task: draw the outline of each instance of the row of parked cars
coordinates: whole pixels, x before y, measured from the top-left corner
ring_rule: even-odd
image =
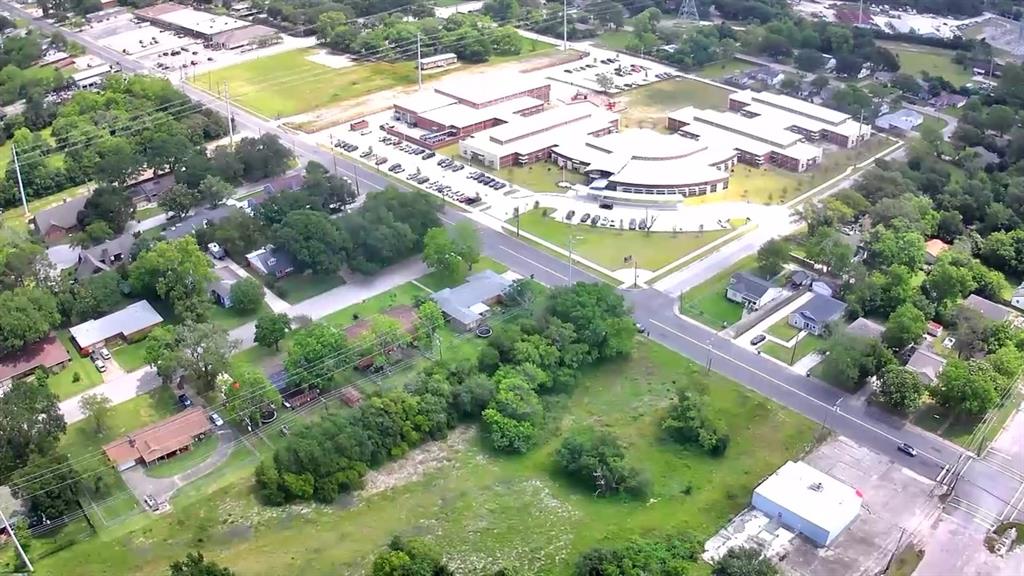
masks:
[[[193,402],[187,393],[180,393],[177,398],[179,403],[183,409],[190,408],[193,404]],[[215,411],[211,411],[208,417],[213,424],[218,427],[223,425],[224,423],[223,419]]]
[[[466,176],[470,179],[496,190],[501,190],[507,186],[506,183],[481,171],[476,171]]]
[[[410,174],[406,177],[406,179],[420,185],[424,185],[430,181],[430,178],[427,176],[422,174],[418,168],[416,171]]]
[[[614,218],[611,218],[597,214],[592,215],[588,212],[583,214],[579,219],[578,224],[589,224],[594,227],[599,226],[612,227],[616,226]],[[648,224],[646,219],[630,218],[628,225],[629,230],[647,230]],[[566,222],[572,223],[576,215],[575,210],[569,210],[566,214],[564,218]]]
[[[452,171],[453,172],[458,172],[464,169],[466,166],[449,158],[445,157],[437,162],[438,166],[442,167],[443,169]]]
[[[351,153],[356,151],[359,147],[358,145],[342,140],[338,140],[335,144],[336,147]]]
[[[441,194],[445,197],[467,205],[471,205],[475,204],[481,200],[480,195],[470,195],[454,189],[450,186],[439,181],[436,181],[427,186],[427,189],[432,190]]]
[[[102,373],[106,371],[107,367],[105,361],[111,359],[111,354],[106,347],[102,347],[91,352],[90,359],[97,370]]]

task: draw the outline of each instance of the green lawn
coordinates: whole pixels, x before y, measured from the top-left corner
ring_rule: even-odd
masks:
[[[661,232],[651,233],[563,223],[543,215],[541,210],[532,210],[521,215],[519,224],[521,229],[567,250],[570,235],[576,236],[573,242],[573,254],[612,270],[633,266],[625,261],[627,255],[635,258],[639,267],[648,270],[658,270],[689,253],[730,233],[733,229],[710,231],[703,233],[679,233]],[[507,221],[514,225],[515,219]],[[608,212],[609,217],[615,214]]]
[[[634,37],[633,32],[626,30],[609,30],[600,34],[595,41],[597,45],[613,51],[625,51],[626,47]]]
[[[768,341],[761,345],[759,349],[763,353],[787,364],[792,365],[809,354],[824,347],[826,340],[808,333],[793,347],[789,347],[783,346],[771,341]]]
[[[35,199],[28,202],[29,213],[34,213],[38,211],[61,203],[66,199],[82,195],[88,192],[89,184],[73,187],[55,194],[41,198]],[[28,230],[28,222],[20,205],[11,207],[0,214],[0,222],[18,229],[24,230]]]
[[[214,304],[211,308],[209,315],[210,322],[225,330],[229,331],[242,325],[255,320],[260,314],[271,311],[265,302],[261,302],[259,308],[253,312],[241,313],[234,308],[225,308],[219,305]]]
[[[787,460],[798,456],[812,441],[817,425],[717,375],[705,376],[701,367],[650,341],[643,341],[631,359],[601,366],[582,373],[576,392],[550,400],[548,434],[538,447],[521,457],[496,456],[480,446],[473,431],[461,431],[444,464],[388,491],[360,498],[356,506],[307,505],[270,509],[258,505],[252,496],[251,461],[240,456],[223,483],[217,473],[182,491],[169,514],[145,519],[135,530],[85,542],[37,562],[41,574],[102,573],[125,575],[159,573],[184,550],[201,549],[209,558],[247,576],[289,573],[318,574],[360,574],[366,571],[372,558],[394,534],[424,537],[442,550],[460,574],[490,574],[501,564],[533,574],[569,575],[579,553],[593,546],[615,544],[636,536],[691,533],[702,542],[748,505],[751,488]],[[554,452],[570,427],[590,421],[609,428],[627,444],[630,462],[647,472],[652,481],[652,497],[643,503],[597,498],[562,479],[553,468]],[[684,386],[707,388],[713,415],[727,428],[731,441],[726,456],[715,459],[665,440],[659,425],[674,391],[673,380]]]
[[[164,213],[164,209],[158,206],[152,206],[135,211],[135,220],[142,221],[152,217],[157,216]]]
[[[204,461],[211,456],[218,446],[218,436],[211,434],[202,440],[195,442],[190,450],[158,463],[147,468],[145,474],[150,477],[157,478],[169,478],[191,469]]]
[[[130,344],[122,344],[114,348],[109,348],[109,350],[118,364],[127,372],[132,372],[141,368],[146,365],[145,358],[144,359],[146,343],[144,339]]]
[[[544,162],[523,166],[512,166],[496,170],[492,168],[471,163],[471,166],[491,173],[509,182],[512,186],[516,186],[540,193],[563,193],[568,190],[557,185],[561,182],[568,182],[572,184],[586,183],[586,178],[583,174],[570,170],[563,171],[553,164]]]
[[[744,271],[756,273],[757,262],[756,256],[752,255],[744,258],[702,283],[682,294],[680,298],[680,312],[698,321],[707,326],[718,330],[733,324],[741,319],[743,309],[741,305],[726,298],[726,290],[732,275],[737,272]]]
[[[325,323],[345,328],[361,319],[378,315],[398,305],[413,305],[417,297],[424,297],[428,295],[428,291],[411,282],[397,286],[393,289],[374,296],[326,316],[319,321]]]
[[[716,193],[684,199],[685,204],[698,205],[725,201],[748,202],[759,204],[782,204],[810,188],[807,184],[811,177],[774,167],[757,168],[743,164],[737,164],[732,171],[728,189]]]
[[[262,57],[200,75],[190,82],[200,88],[213,92],[223,83],[227,83],[232,99],[237,103],[267,117],[280,118],[308,112],[339,102],[364,96],[388,89],[416,84],[417,76],[414,62],[369,62],[336,69],[311,61],[307,57],[318,53],[318,48],[304,48]],[[489,63],[499,63],[519,59],[550,48],[550,44],[523,38],[523,49],[519,55],[492,58]],[[466,68],[462,66],[449,70],[432,73],[431,78]]]
[[[797,335],[801,331],[790,325],[787,318],[782,318],[766,330],[766,333],[787,342]]]
[[[927,126],[931,126],[940,131],[947,127],[947,123],[944,119],[937,117],[928,115],[924,115],[924,120],[917,130],[919,132]]]
[[[979,451],[991,442],[1013,414],[1021,402],[1022,395],[1018,392],[997,407],[990,426],[986,427],[986,432],[978,437],[974,434],[983,420],[983,416],[973,416],[948,410],[930,401],[926,402],[911,418],[912,423],[920,427],[966,448]]]
[[[696,75],[715,80],[720,80],[725,77],[736,73],[752,69],[757,66],[749,62],[734,58],[725,61],[707,65],[696,72]]]
[[[635,128],[642,127],[666,130],[666,117],[667,113],[686,106],[710,109],[725,110],[728,104],[728,90],[695,80],[683,78],[658,82],[622,93],[619,97],[625,100],[628,108],[621,116],[622,128]]]
[[[445,274],[438,272],[431,272],[417,279],[418,282],[430,290],[435,292],[443,289],[461,284],[465,278],[452,278]],[[473,272],[477,272],[485,269],[494,271],[498,273],[503,273],[509,269],[506,266],[488,257],[484,256],[474,265]]]
[[[49,376],[49,387],[57,395],[58,399],[63,400],[70,398],[102,383],[102,376],[96,369],[89,358],[80,356],[71,341],[70,336],[66,330],[62,330],[57,333],[58,338],[68,351],[71,361],[66,368],[59,373]],[[74,380],[76,372],[79,376],[77,381]]]
[[[344,284],[344,279],[339,275],[331,275],[327,276],[310,274],[302,274],[297,272],[272,282],[270,287],[273,292],[290,304],[295,304]]]
[[[899,57],[901,66],[899,71],[919,76],[923,70],[934,76],[941,76],[958,87],[970,82],[972,75],[970,71],[952,62],[954,51],[925,46],[883,41],[878,44],[891,50]]]

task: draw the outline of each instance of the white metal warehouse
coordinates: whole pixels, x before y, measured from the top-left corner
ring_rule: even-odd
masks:
[[[802,534],[819,546],[828,546],[855,519],[860,510],[863,497],[859,491],[804,463],[789,461],[758,486],[752,495],[752,506],[784,526]]]

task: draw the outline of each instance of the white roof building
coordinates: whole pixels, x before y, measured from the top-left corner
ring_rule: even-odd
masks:
[[[781,524],[802,534],[819,546],[828,546],[854,520],[859,513],[863,497],[859,491],[804,463],[789,461],[759,485],[753,492],[752,505]]]
[[[791,158],[799,164],[798,170],[802,170],[810,165],[820,162],[823,153],[821,148],[805,142],[803,137],[787,130],[770,117],[747,118],[738,114],[687,107],[668,113],[668,119],[686,125],[680,130],[702,142],[713,142],[756,156],[764,157],[774,153]]]

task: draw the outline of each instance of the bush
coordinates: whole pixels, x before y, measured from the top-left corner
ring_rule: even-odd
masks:
[[[232,284],[230,290],[231,304],[234,309],[241,313],[250,313],[258,310],[263,301],[264,297],[263,287],[261,283],[252,277],[242,279]]]
[[[668,415],[662,424],[662,428],[676,441],[683,444],[694,445],[713,456],[722,456],[728,448],[729,437],[721,428],[707,413],[706,400],[692,391],[678,391],[676,402],[670,407]]]
[[[566,437],[556,453],[556,459],[563,470],[577,482],[595,490],[595,495],[604,496],[619,494],[627,494],[636,498],[645,498],[649,492],[649,480],[637,469],[626,463],[625,451],[620,441],[607,431],[587,427],[576,430]]]
[[[688,535],[661,539],[635,538],[616,548],[594,548],[582,554],[577,561],[574,572],[575,576],[595,576],[637,574],[644,574],[669,576],[695,573],[694,569],[701,549],[700,542]]]
[[[78,383],[81,379],[81,375],[78,371],[74,371],[72,375],[72,382],[74,383]]]

